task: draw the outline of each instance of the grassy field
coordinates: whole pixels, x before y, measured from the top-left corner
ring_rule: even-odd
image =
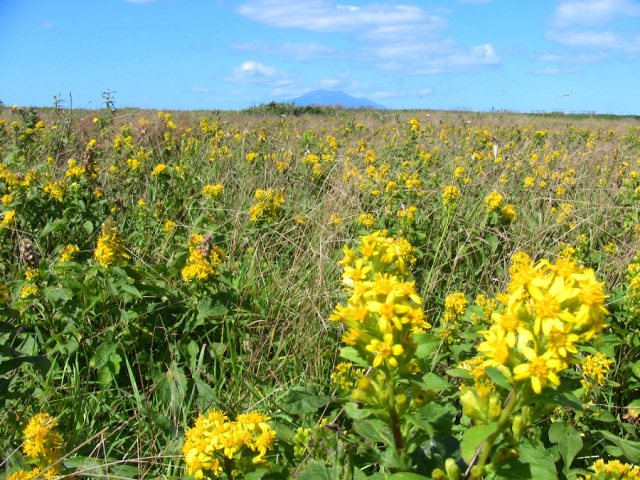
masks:
[[[114,108],[99,111],[5,108],[0,114],[0,474],[13,479],[73,476],[100,478],[297,478],[450,478],[638,478],[640,406],[640,125],[637,117],[541,115],[420,111],[351,111],[270,105],[239,112],[162,112]]]

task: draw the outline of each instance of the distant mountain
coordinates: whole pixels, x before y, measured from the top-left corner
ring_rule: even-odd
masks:
[[[365,98],[357,98],[340,91],[316,90],[290,100],[289,103],[293,103],[299,106],[308,106],[312,105],[319,106],[337,106],[345,108],[359,108],[386,109],[386,107]]]

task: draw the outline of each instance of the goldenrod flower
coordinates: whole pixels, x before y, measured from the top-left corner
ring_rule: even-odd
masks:
[[[224,185],[220,184],[211,185],[213,184],[208,184],[203,186],[201,192],[204,197],[211,198],[215,198],[219,196],[223,193],[224,189]]]
[[[131,257],[125,251],[125,247],[118,228],[112,219],[108,219],[103,225],[97,241],[97,245],[94,251],[94,258],[104,269],[112,265],[120,265]]]
[[[0,228],[9,228],[14,226],[16,222],[15,214],[15,210],[9,210],[2,212],[2,220],[0,220]]]
[[[560,380],[557,373],[564,369],[563,363],[558,359],[553,357],[551,352],[547,352],[539,357],[532,348],[523,348],[522,352],[529,362],[515,366],[513,370],[514,376],[514,380],[519,381],[530,379],[532,388],[536,394],[540,394],[543,388],[549,383],[556,387],[560,385]]]
[[[189,246],[189,257],[185,266],[181,272],[182,277],[185,282],[190,283],[194,281],[205,281],[217,274],[217,269],[222,263],[225,257],[224,251],[217,246],[213,245],[211,237],[207,235],[192,234]]]
[[[399,344],[393,344],[394,339],[392,333],[388,333],[383,336],[383,341],[376,339],[372,339],[369,345],[366,346],[366,350],[375,354],[372,364],[373,368],[378,368],[385,361],[390,367],[398,367],[398,362],[395,357],[402,355],[404,352],[403,346]]]
[[[36,464],[40,471],[45,471],[44,476],[47,477],[54,476],[57,472],[58,468],[55,464],[59,461],[62,453],[62,438],[59,433],[54,430],[58,423],[57,419],[51,416],[47,413],[38,413],[29,422],[23,431],[24,441],[22,448],[24,454],[28,457],[30,461]]]
[[[64,247],[61,253],[60,258],[60,263],[65,263],[71,261],[80,250],[78,246],[74,244],[69,244]]]
[[[443,205],[446,207],[452,207],[456,205],[457,201],[460,197],[461,193],[458,187],[454,185],[448,185],[443,188],[442,199],[443,197]]]
[[[486,196],[484,200],[485,206],[488,213],[492,212],[500,208],[504,201],[504,196],[495,190],[494,190]]]

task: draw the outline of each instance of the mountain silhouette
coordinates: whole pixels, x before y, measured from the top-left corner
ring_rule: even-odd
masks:
[[[386,109],[386,107],[365,98],[357,98],[340,91],[318,90],[307,93],[296,98],[289,100],[289,103],[293,103],[298,106],[336,106],[344,108],[359,108],[382,109]]]

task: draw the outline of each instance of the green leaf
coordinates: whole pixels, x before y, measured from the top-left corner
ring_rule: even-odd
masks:
[[[124,283],[120,285],[120,290],[131,295],[132,296],[139,299],[143,299],[143,296],[141,292],[134,286],[130,284]]]
[[[528,443],[524,443],[519,446],[520,460],[526,463],[530,464],[532,478],[537,479],[553,480],[558,478],[553,452],[545,448],[542,444],[535,446]]]
[[[63,303],[71,299],[73,295],[71,291],[65,288],[51,286],[44,288],[43,292],[45,299],[53,303],[57,303],[59,302]]]
[[[601,430],[596,431],[601,434],[604,438],[615,444],[620,450],[625,458],[629,461],[633,463],[640,463],[640,442],[623,439],[608,431]]]
[[[446,370],[446,374],[452,377],[456,378],[460,378],[469,380],[473,378],[471,374],[470,374],[468,370],[461,368],[454,368]]]
[[[335,470],[328,467],[322,462],[318,460],[311,460],[304,466],[296,477],[299,480],[334,480],[338,478]]]
[[[468,465],[474,456],[478,447],[491,435],[496,431],[497,426],[497,422],[493,422],[489,424],[474,426],[466,430],[463,436],[460,446],[462,457]]]
[[[87,219],[82,226],[89,236],[90,235],[92,234],[94,230],[94,226],[92,222],[88,220]]]
[[[583,441],[579,434],[572,426],[562,422],[559,422],[552,424],[548,432],[550,441],[557,444],[561,456],[562,456],[564,463],[564,467],[563,471],[566,473],[570,467],[572,462],[583,446]]]
[[[385,423],[378,419],[363,419],[354,421],[353,427],[356,432],[366,439],[376,442],[380,442],[386,445],[395,445],[394,437],[390,427]]]
[[[342,348],[340,352],[340,356],[345,359],[349,361],[355,365],[361,367],[368,367],[369,363],[362,358],[359,353],[355,348],[347,346]]]
[[[307,389],[303,387],[293,387],[282,401],[281,407],[286,413],[299,415],[311,413],[316,411],[320,408],[326,406],[331,398],[325,395],[319,395],[313,388]]]
[[[426,358],[434,352],[436,351],[442,340],[438,337],[430,334],[424,334],[419,334],[414,336],[414,341],[416,344],[416,351],[415,356],[420,359]]]
[[[96,349],[94,353],[89,362],[90,367],[98,369],[102,367],[108,363],[110,358],[111,354],[115,352],[117,348],[117,344],[109,340],[104,340]]]
[[[440,392],[450,388],[450,384],[446,380],[439,376],[433,373],[429,372],[423,376],[422,381],[422,386],[429,390],[433,390],[437,392]]]
[[[495,367],[487,367],[485,371],[494,383],[499,386],[506,390],[511,390],[513,386],[511,384],[505,376],[500,370]]]
[[[15,369],[22,365],[24,363],[30,363],[34,365],[42,374],[46,374],[49,369],[51,365],[50,361],[44,357],[40,356],[18,356],[20,357],[13,358],[6,360],[0,362],[0,376]]]
[[[431,477],[426,477],[415,473],[407,472],[400,472],[390,475],[388,480],[421,480],[428,479]]]
[[[372,414],[372,410],[365,408],[359,408],[358,404],[351,402],[347,402],[344,406],[345,413],[352,419],[357,420],[366,418]]]

